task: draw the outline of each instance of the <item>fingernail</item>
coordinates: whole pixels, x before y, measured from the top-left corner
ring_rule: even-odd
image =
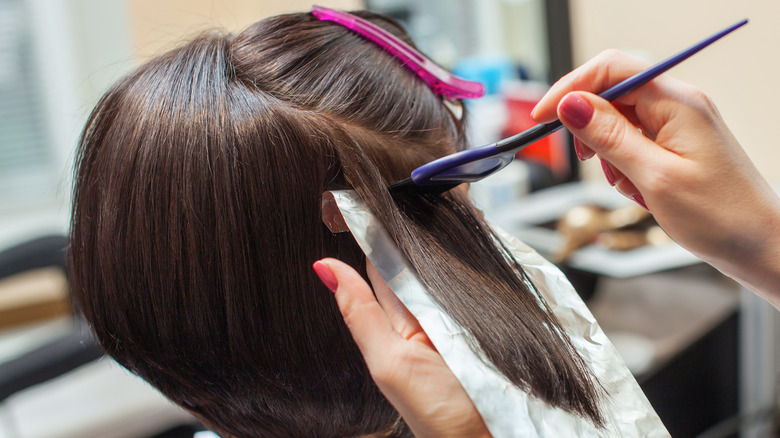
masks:
[[[535,121],[535,115],[537,107],[537,105],[536,104],[532,110],[531,109],[530,115],[531,119],[534,119]]]
[[[612,186],[614,186],[616,182],[616,179],[609,164],[605,161],[602,159],[600,159],[602,169],[608,183]]]
[[[331,269],[324,262],[318,261],[313,264],[313,268],[320,279],[327,288],[333,292],[335,292],[338,286],[338,281]]]
[[[585,161],[585,160],[580,142],[578,138],[574,136],[574,146],[575,152],[577,156],[580,161]]]
[[[593,155],[590,150],[586,151],[578,137],[574,137],[574,144],[575,152],[577,156],[580,161],[584,161],[592,157]]]
[[[576,129],[584,128],[590,121],[593,115],[594,110],[590,103],[578,95],[576,94],[569,94],[563,99],[559,105],[559,110],[564,122],[566,122]]]
[[[637,194],[638,195],[633,195],[632,198],[635,202],[641,206],[646,210],[649,212],[650,211],[645,201],[641,195]]]

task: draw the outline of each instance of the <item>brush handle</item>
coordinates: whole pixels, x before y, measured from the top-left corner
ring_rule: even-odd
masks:
[[[749,20],[745,19],[719,32],[667,59],[627,79],[599,94],[605,100],[612,101],[621,97],[640,86],[648,82],[721,38],[746,24]]]
[[[599,96],[608,101],[614,101],[662,74],[726,35],[745,25],[749,21],[745,19],[735,24],[668,58],[628,78],[600,93]],[[558,130],[563,126],[560,120],[545,124],[537,125],[516,135],[497,142],[495,146],[498,153],[516,152]]]

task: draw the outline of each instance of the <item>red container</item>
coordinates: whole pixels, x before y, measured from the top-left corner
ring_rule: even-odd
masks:
[[[505,100],[508,116],[507,122],[502,131],[502,139],[514,135],[532,127],[537,124],[530,116],[531,111],[544,94],[546,87],[532,84],[517,83],[505,88]],[[565,179],[571,172],[569,164],[569,152],[566,139],[566,134],[564,130],[560,130],[517,153],[516,157],[523,160],[541,163],[550,169],[555,177],[559,179]]]

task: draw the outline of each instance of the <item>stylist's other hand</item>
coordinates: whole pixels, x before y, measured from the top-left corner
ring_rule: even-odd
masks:
[[[771,301],[778,309],[780,276],[780,200],[761,176],[725,124],[713,102],[696,88],[663,75],[612,103],[600,98],[596,94],[646,68],[647,64],[614,50],[603,53],[559,80],[536,106],[531,116],[538,122],[549,122],[558,117],[576,138],[575,148],[581,161],[598,155],[607,180],[621,193],[651,211],[660,225],[673,239],[696,255]]]
[[[369,278],[373,286],[373,290],[354,269],[339,260],[328,258],[314,263],[314,269],[325,285],[333,291],[344,320],[364,358],[372,377],[381,391],[399,412],[417,437],[490,437],[489,433],[482,419],[465,391],[436,350],[416,319],[397,298],[370,263],[367,268]]]

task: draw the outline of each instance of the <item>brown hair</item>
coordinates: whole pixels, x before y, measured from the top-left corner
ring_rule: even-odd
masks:
[[[409,435],[397,413],[376,388],[334,302],[314,274],[310,263],[329,255],[366,271],[364,255],[348,233],[333,235],[321,221],[320,195],[328,189],[355,188],[384,224],[438,302],[474,336],[476,348],[514,383],[550,404],[601,423],[596,382],[536,290],[470,205],[456,190],[440,195],[392,195],[384,188],[422,163],[465,146],[463,125],[429,89],[394,58],[341,26],[316,20],[308,14],[290,14],[261,20],[237,36],[206,34],[147,63],[115,85],[98,103],[83,132],[78,152],[70,248],[70,270],[73,293],[107,352],[123,365],[152,383],[171,399],[200,416],[221,433],[239,436],[354,436],[382,431],[393,436]],[[393,20],[367,12],[357,13],[409,41]]]

